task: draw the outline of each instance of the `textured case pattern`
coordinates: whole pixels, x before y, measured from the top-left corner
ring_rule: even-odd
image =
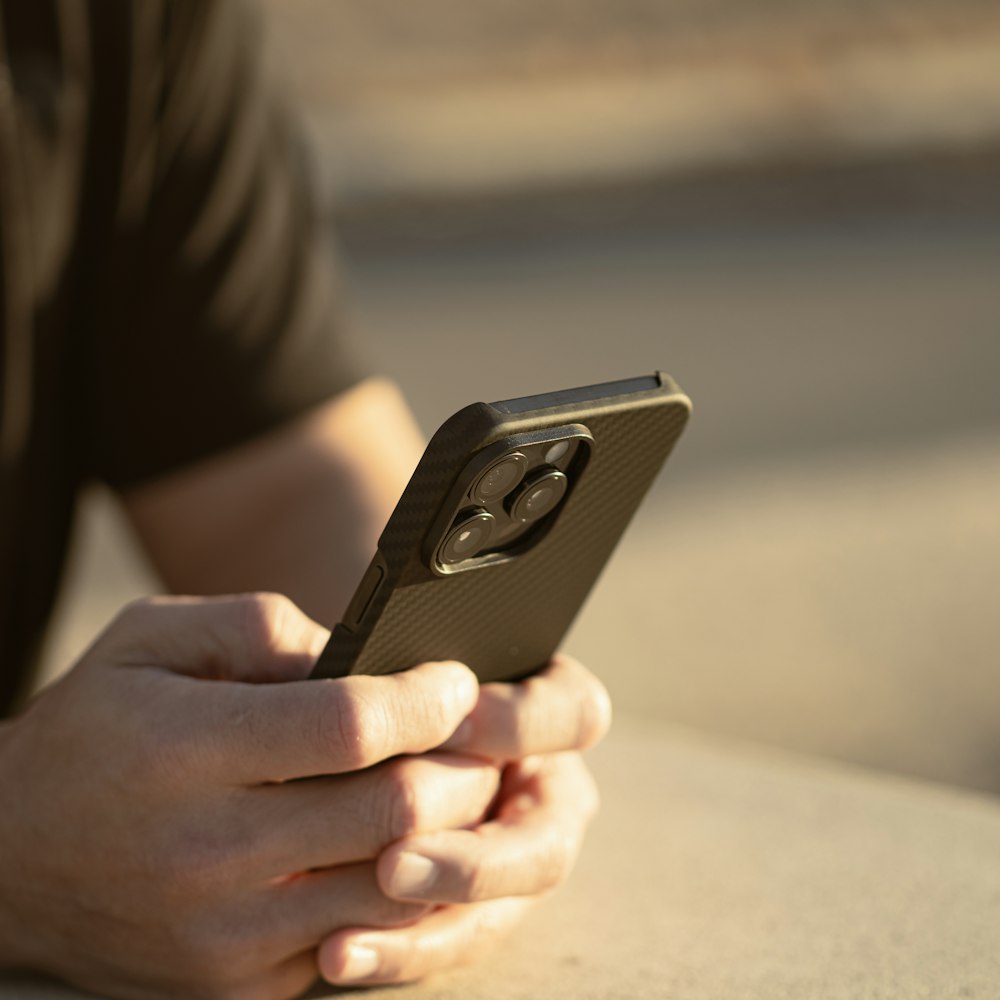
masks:
[[[427,568],[423,539],[471,450],[540,423],[538,413],[504,417],[485,405],[467,408],[441,429],[428,453],[406,491],[399,509],[409,511],[405,519],[394,515],[379,547],[389,567],[389,579],[366,616],[366,624],[355,634],[339,628],[325,655],[324,672],[334,676],[345,672],[384,673],[404,669],[424,660],[454,658],[468,663],[483,680],[516,676],[542,665],[560,641],[685,424],[689,407],[686,399],[663,392],[634,405],[614,405],[607,401],[544,412],[544,423],[556,427],[574,420],[586,425],[596,442],[589,462],[549,533],[532,550],[506,562],[438,578]]]

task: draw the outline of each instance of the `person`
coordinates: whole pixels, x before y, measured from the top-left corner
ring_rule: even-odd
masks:
[[[420,452],[421,438],[396,387],[370,374],[338,324],[331,256],[290,116],[259,69],[253,22],[234,0],[0,1],[0,273],[3,399],[0,414],[0,790],[0,967],[41,970],[108,997],[284,998],[300,994],[319,976],[334,984],[401,982],[447,968],[490,947],[568,873],[597,800],[579,751],[601,737],[610,717],[606,692],[580,664],[562,656],[525,683],[482,685],[459,663],[430,663],[384,677],[305,679],[359,576]],[[171,593],[125,607],[61,679],[24,704],[30,671],[49,617],[79,491],[103,481],[117,496]]]

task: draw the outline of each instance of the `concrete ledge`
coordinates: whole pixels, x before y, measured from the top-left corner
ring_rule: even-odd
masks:
[[[620,720],[610,740],[592,756],[605,804],[570,886],[539,908],[506,946],[484,963],[410,987],[364,991],[367,1000],[561,1000],[634,1000],[651,997],[679,1000],[789,1000],[918,997],[994,1000],[1000,990],[996,929],[1000,920],[1000,808],[993,800],[747,746]],[[0,979],[3,1000],[71,1000],[81,993],[30,978]]]

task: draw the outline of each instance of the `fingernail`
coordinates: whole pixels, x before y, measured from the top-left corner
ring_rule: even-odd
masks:
[[[429,890],[436,880],[438,872],[437,865],[430,859],[414,852],[403,852],[398,858],[388,886],[389,895],[399,898],[419,898]]]
[[[369,978],[378,970],[380,963],[380,954],[375,948],[365,945],[356,944],[348,947],[347,957],[343,970],[337,978],[337,982],[355,982]]]

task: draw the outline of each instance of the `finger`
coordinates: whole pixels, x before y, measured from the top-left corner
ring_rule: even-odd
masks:
[[[508,759],[556,751],[585,749],[601,739],[610,725],[611,713],[610,699],[603,684],[576,660],[560,654],[541,672],[519,683],[491,683],[482,686],[476,707],[451,738],[444,744],[444,748]]]
[[[314,953],[319,941],[337,929],[362,926],[385,928],[408,925],[430,910],[429,904],[401,902],[387,899],[378,886],[371,862],[273,880],[217,900],[213,913],[195,914],[193,922],[186,925],[199,950],[211,960],[212,976],[239,977],[248,972],[258,977],[262,969],[272,969],[310,948]]]
[[[350,930],[338,932],[325,940],[319,948],[318,965],[323,978],[335,985],[393,983],[409,982],[450,967],[474,961],[501,941],[523,917],[534,901],[522,898],[497,900],[465,906],[450,906],[437,910],[409,927],[385,931]]]
[[[156,597],[136,601],[125,607],[97,644],[109,645],[113,661],[127,666],[152,666],[206,679],[245,681],[259,683],[306,679],[329,636],[329,631],[307,617],[293,602],[281,595],[267,592],[216,597]]]
[[[333,778],[268,786],[249,790],[240,806],[243,825],[253,833],[248,839],[248,857],[252,859],[253,877],[268,878],[374,858],[390,843],[415,834],[480,823],[497,796],[501,776],[495,767],[479,758],[465,758],[447,753],[397,759],[366,770]]]
[[[587,825],[596,808],[596,788],[580,757],[575,754],[558,754],[545,758],[535,773],[517,776],[503,792],[497,819],[469,830],[450,830],[410,838],[389,847],[380,858],[377,867],[379,881],[387,896],[405,900],[458,903],[544,893],[566,880],[576,861]]]
[[[177,678],[185,702],[172,753],[200,773],[230,784],[249,785],[359,770],[396,755],[423,753],[448,738],[475,703],[479,687],[472,672],[459,663],[436,663],[381,677],[362,676],[272,684],[214,684]]]
[[[241,975],[224,975],[213,987],[201,982],[202,992],[166,993],[158,991],[154,994],[148,991],[130,995],[153,996],[183,996],[262,998],[269,1000],[295,1000],[302,997],[320,978],[315,946],[289,957],[283,958],[273,966],[262,970],[259,966]]]
[[[270,971],[263,983],[253,983],[256,992],[249,992],[244,995],[265,996],[272,1000],[294,1000],[302,995],[320,979],[315,947],[310,947],[299,954],[287,959]]]
[[[386,928],[408,925],[428,913],[431,904],[391,900],[385,895],[378,884],[373,863],[367,862],[303,874],[278,881],[268,887],[262,898],[266,900],[266,940],[279,954],[288,955],[312,948],[327,935],[340,928],[362,926]]]

